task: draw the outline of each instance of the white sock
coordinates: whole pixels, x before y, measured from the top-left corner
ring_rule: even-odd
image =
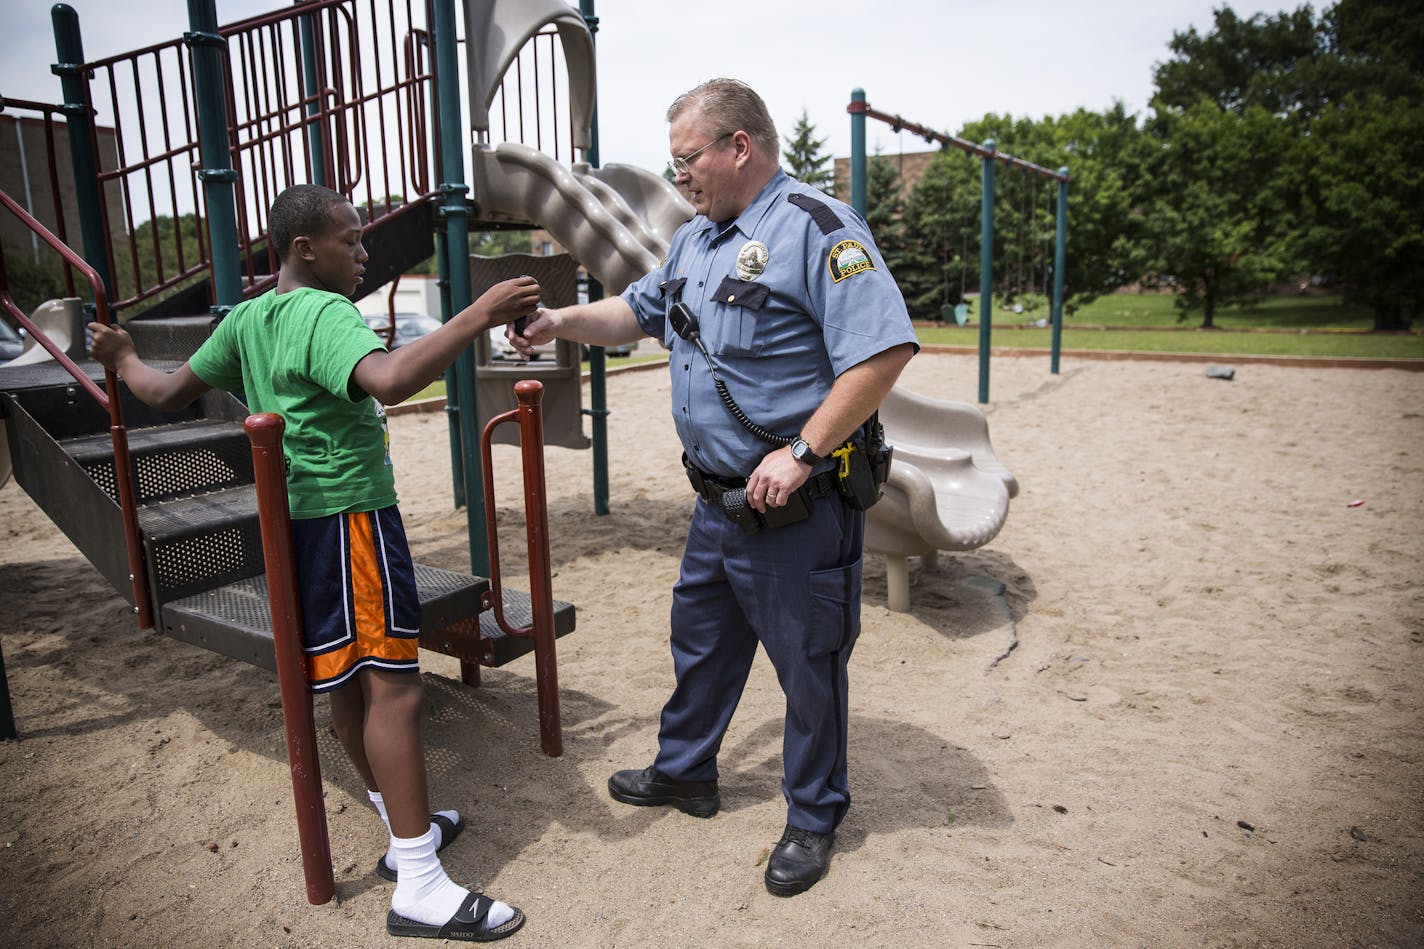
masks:
[[[370,801],[389,831],[389,820],[382,793],[378,791],[368,790],[368,797]]]
[[[391,852],[395,856],[398,881],[392,900],[392,908],[402,916],[427,925],[443,925],[451,919],[469,894],[468,890],[455,884],[445,872],[436,853],[436,834],[428,832],[417,838],[391,838]],[[497,927],[514,916],[512,908],[497,900],[487,912],[487,925]]]
[[[391,839],[396,839],[390,833],[390,825],[388,815],[381,792],[368,790],[368,798],[378,813],[386,827]],[[435,844],[438,851],[443,842],[443,834],[439,825],[432,822],[429,829],[435,835]],[[444,810],[436,812],[446,818],[453,824],[459,822],[459,812],[454,810]],[[386,857],[387,865],[394,868],[394,855],[388,846]]]

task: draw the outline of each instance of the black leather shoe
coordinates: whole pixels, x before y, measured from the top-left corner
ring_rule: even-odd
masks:
[[[770,856],[764,876],[766,888],[774,895],[783,896],[796,895],[810,888],[825,874],[834,839],[834,831],[822,834],[787,825],[783,834]]]
[[[712,817],[719,810],[720,798],[716,782],[687,782],[670,779],[653,767],[640,770],[622,770],[613,774],[608,781],[609,794],[617,801],[638,806],[672,806],[689,815],[702,818]]]

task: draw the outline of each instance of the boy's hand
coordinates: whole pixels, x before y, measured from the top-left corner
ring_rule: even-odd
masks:
[[[118,371],[120,363],[135,352],[133,341],[127,332],[120,327],[91,322],[88,327],[92,334],[92,338],[90,350],[92,358],[99,362],[111,371]]]
[[[506,324],[518,318],[531,315],[540,302],[541,289],[534,277],[522,276],[493,285],[481,296],[480,301],[484,306],[491,325]]]

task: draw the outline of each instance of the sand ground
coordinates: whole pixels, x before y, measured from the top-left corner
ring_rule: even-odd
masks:
[[[590,452],[547,450],[555,595],[578,606],[578,631],[558,643],[565,754],[552,760],[539,753],[532,657],[486,673],[478,691],[459,685],[455,660],[425,653],[428,755],[435,801],[464,810],[473,827],[445,856],[454,877],[524,907],[530,921],[510,946],[1407,946],[1424,944],[1424,692],[1419,676],[1424,644],[1424,373],[1242,365],[1233,381],[1208,379],[1201,364],[1081,361],[1050,376],[1046,358],[995,360],[989,419],[995,448],[1023,485],[1003,531],[988,547],[912,567],[912,612],[887,611],[883,561],[867,555],[863,629],[851,667],[852,805],[825,881],[790,901],[764,891],[761,865],[785,818],[779,788],[782,699],[768,664],[760,657],[721,756],[724,810],[711,821],[612,803],[604,788],[611,770],[646,765],[655,750],[657,714],[673,680],[665,624],[691,498],[677,464],[664,371],[619,374],[609,380],[612,515],[594,517]],[[391,887],[371,873],[385,836],[317,708],[338,898],[321,907],[306,904],[274,676],[135,627],[125,606],[13,482],[0,491],[0,629],[21,741],[0,744],[0,944],[7,946],[374,946],[399,944],[382,929]],[[394,418],[397,478],[417,559],[454,569],[469,565],[464,514],[452,510],[445,417],[438,414]],[[972,402],[978,377],[972,357],[921,354],[901,381],[924,394]],[[510,585],[524,587],[515,448],[496,449],[502,546]]]

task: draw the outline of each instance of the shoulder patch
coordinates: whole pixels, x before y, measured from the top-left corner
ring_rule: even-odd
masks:
[[[823,234],[830,235],[844,226],[834,211],[826,204],[808,195],[796,192],[787,195],[788,202],[809,213]]]
[[[849,277],[864,271],[876,269],[872,259],[863,244],[855,240],[844,240],[834,246],[828,256],[828,266],[834,282],[839,282]]]

